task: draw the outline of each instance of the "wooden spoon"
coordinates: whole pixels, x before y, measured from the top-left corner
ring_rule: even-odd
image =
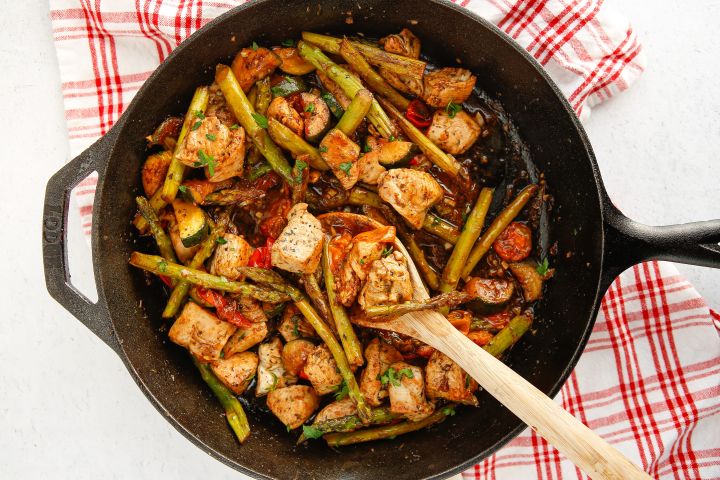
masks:
[[[387,321],[372,321],[367,319],[357,322],[362,326],[392,331],[416,338],[445,354],[454,361],[483,387],[488,392],[551,444],[593,479],[649,479],[650,477],[595,433],[505,364],[475,344],[451,325],[442,314],[432,311],[418,311]],[[414,300],[425,300],[429,297],[418,272],[408,253],[400,241],[396,240],[395,247],[405,255],[414,288]]]

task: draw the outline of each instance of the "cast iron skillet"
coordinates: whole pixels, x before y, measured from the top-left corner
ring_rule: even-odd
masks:
[[[135,235],[129,222],[136,210],[134,196],[138,190],[140,169],[146,154],[144,137],[169,114],[182,114],[197,84],[211,82],[216,63],[229,61],[239,48],[255,41],[274,45],[287,38],[298,38],[301,30],[381,36],[408,26],[423,40],[423,51],[442,65],[454,65],[456,57],[477,75],[479,87],[502,102],[552,189],[557,204],[550,219],[551,237],[558,240],[560,254],[553,261],[558,270],[537,310],[539,318],[536,334],[526,336],[509,357],[508,364],[549,396],[555,395],[573,369],[591,331],[602,295],[616,275],[631,265],[649,259],[661,259],[720,268],[720,221],[654,228],[633,222],[612,206],[603,187],[590,144],[574,113],[552,81],[525,51],[488,22],[445,1],[395,1],[391,7],[381,0],[293,1],[262,0],[233,9],[201,29],[177,48],[146,82],[115,126],[101,139],[55,174],[47,185],[43,224],[43,253],[47,288],[52,296],[118,353],[144,394],[174,427],[199,447],[235,469],[259,478],[414,478],[442,478],[458,472],[496,451],[526,427],[488,394],[480,394],[480,408],[467,409],[430,431],[417,432],[390,443],[365,444],[336,452],[317,442],[306,448],[296,448],[280,423],[261,414],[249,413],[253,433],[245,445],[239,447],[221,414],[221,408],[202,382],[184,350],[169,344],[160,328],[163,297],[156,287],[147,287],[142,273],[127,266]],[[69,279],[66,250],[67,213],[70,190],[92,171],[100,173],[92,227],[93,262],[99,300],[95,305],[71,286]],[[346,12],[352,12],[354,24],[345,24]]]

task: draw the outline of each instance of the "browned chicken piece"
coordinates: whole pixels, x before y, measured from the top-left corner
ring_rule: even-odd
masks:
[[[263,322],[258,323],[253,323],[251,326],[243,328],[238,328],[236,332],[229,338],[223,349],[223,353],[226,359],[236,354],[247,350],[264,340],[268,332],[267,324]]]
[[[440,108],[445,108],[450,102],[457,103],[462,103],[470,96],[475,85],[476,78],[469,70],[458,68],[446,67],[425,74],[424,79],[424,93],[423,98],[429,106]]]
[[[284,368],[282,361],[282,342],[277,336],[268,342],[261,344],[258,349],[259,363],[257,373],[256,396],[259,397],[263,396],[274,390],[297,383],[297,378],[287,373]]]
[[[316,70],[316,74],[321,83],[325,89],[333,95],[343,109],[347,108],[351,101],[351,100],[338,85],[320,70]]]
[[[212,363],[211,367],[216,376],[231,390],[237,395],[241,395],[246,389],[255,375],[258,364],[258,356],[253,352],[246,351],[227,358],[218,359]]]
[[[312,353],[316,346],[310,341],[302,339],[297,339],[289,342],[284,346],[282,353],[282,359],[285,370],[290,374],[297,376],[304,367],[310,354]]]
[[[241,87],[246,94],[257,81],[262,79],[271,74],[282,62],[280,57],[266,48],[259,47],[257,48],[244,48],[237,54],[232,63],[231,68]]]
[[[317,337],[315,330],[299,311],[295,305],[289,304],[283,312],[280,323],[278,326],[278,332],[282,335],[286,342],[306,338],[313,338]]]
[[[416,59],[420,58],[421,44],[419,38],[414,35],[409,29],[405,28],[398,33],[390,35],[379,40],[379,44],[383,46],[384,50],[388,52]]]
[[[245,133],[242,127],[232,130],[226,126],[215,116],[206,116],[202,119],[196,117],[195,122],[177,151],[177,158],[185,165],[191,167],[205,166],[206,177],[212,182],[221,182],[235,176],[242,175],[245,155]],[[213,165],[213,175],[210,175],[209,163]]]
[[[226,233],[223,237],[227,243],[217,245],[215,252],[210,265],[210,272],[215,275],[223,276],[231,280],[236,280],[242,276],[241,268],[247,266],[250,257],[253,252],[252,246],[240,235]]]
[[[395,226],[386,226],[358,234],[351,241],[348,247],[348,253],[344,258],[336,279],[336,292],[339,303],[348,307],[352,305],[356,298],[362,284],[365,280],[374,261],[381,258],[382,252],[388,243],[393,243],[395,239]]]
[[[351,398],[347,397],[344,399],[330,403],[318,413],[313,423],[321,423],[326,421],[340,418],[356,414],[356,406],[354,401]]]
[[[200,244],[189,248],[185,247],[181,240],[178,225],[174,215],[168,215],[169,219],[168,226],[169,235],[174,249],[179,261],[183,264],[192,259],[200,247]]]
[[[259,301],[249,296],[237,296],[238,307],[242,315],[251,322],[256,323],[262,323],[267,322],[268,319]]]
[[[238,123],[234,115],[230,110],[224,97],[217,83],[214,82],[210,87],[210,92],[208,104],[204,114],[207,116],[215,116],[225,125],[230,127]]]
[[[187,302],[183,310],[170,329],[168,335],[171,341],[186,348],[201,361],[208,362],[219,359],[223,348],[230,337],[235,331],[236,327],[226,322],[220,320],[213,314],[192,302]]]
[[[380,378],[381,374],[387,370],[391,364],[402,361],[403,357],[395,348],[388,344],[380,341],[378,338],[374,338],[368,345],[365,350],[364,354],[366,361],[366,366],[361,375],[360,382],[360,390],[367,402],[372,406],[376,407],[381,405],[383,401],[388,395],[387,386],[382,384]]]
[[[267,118],[273,118],[284,125],[298,135],[302,137],[304,128],[304,121],[302,115],[296,111],[288,101],[283,97],[276,97],[271,102],[267,110]]]
[[[385,201],[391,204],[396,211],[405,218],[410,225],[417,230],[421,228],[428,210],[443,198],[443,190],[436,180],[426,172],[404,168],[397,168],[380,175],[378,182],[378,194]]]
[[[379,67],[378,72],[389,84],[400,92],[422,98],[424,90],[423,78],[414,76],[401,76],[392,71],[388,70],[383,67]]]
[[[296,385],[283,388],[279,388],[270,392],[267,397],[267,406],[280,421],[289,429],[294,429],[299,427],[305,423],[319,406],[319,398],[317,394],[311,387],[304,385]]]
[[[377,184],[380,175],[386,172],[386,168],[379,164],[379,151],[375,150],[360,156],[357,163],[358,169],[358,181],[373,185]]]
[[[407,265],[407,261],[402,253],[397,250],[386,257],[374,261],[368,275],[367,280],[358,298],[358,302],[363,309],[377,305],[390,305],[404,302],[412,299],[413,287]]]
[[[304,366],[304,370],[305,374],[319,395],[323,395],[334,392],[339,388],[343,380],[338,370],[337,365],[327,345],[323,344],[315,347],[308,357]]]
[[[323,239],[323,233],[321,224],[318,219],[308,212],[306,203],[297,203],[289,212],[287,217],[288,223],[283,230],[271,248],[271,260],[273,266],[294,273],[302,273],[313,274],[317,268],[321,258]]]
[[[387,380],[390,402],[390,411],[394,413],[401,414],[411,421],[418,421],[423,419],[430,415],[434,410],[434,405],[425,398],[425,388],[423,377],[422,368],[403,362],[396,362],[389,367],[387,371],[383,373],[383,378]]]
[[[350,190],[359,179],[358,159],[360,152],[360,147],[341,131],[334,128],[321,140],[319,150],[321,155],[345,190]]]
[[[461,369],[457,364],[444,354],[436,350],[431,356],[426,366],[426,382],[427,394],[429,398],[434,399],[440,398],[454,402],[477,406],[479,402],[473,393],[478,389],[478,384]]]
[[[481,133],[481,128],[469,114],[464,111],[459,111],[452,117],[444,110],[437,110],[434,115],[430,126],[427,133],[428,138],[445,152],[455,155],[464,153],[473,145]]]
[[[149,198],[163,185],[173,155],[171,151],[167,150],[148,156],[142,168],[142,182],[145,195]]]

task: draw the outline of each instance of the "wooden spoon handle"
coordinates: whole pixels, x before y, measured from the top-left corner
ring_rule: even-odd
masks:
[[[464,335],[451,326],[440,314],[434,321],[428,322],[429,318],[422,321],[413,322],[413,327],[425,341],[451,358],[494,397],[585,472],[593,479],[649,479],[650,477],[595,433],[505,364],[476,345]],[[422,312],[422,315],[439,315],[434,312]]]

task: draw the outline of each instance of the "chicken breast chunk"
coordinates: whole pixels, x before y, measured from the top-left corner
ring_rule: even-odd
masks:
[[[170,239],[177,256],[181,263],[185,263],[194,257],[195,253],[200,249],[200,244],[189,248],[184,246],[180,237],[178,225],[174,214],[172,215],[168,215],[169,219],[169,224],[168,228]]]
[[[379,151],[375,150],[364,154],[359,157],[357,165],[358,165],[358,180],[371,185],[377,184],[379,178],[382,173],[386,172],[386,168],[379,164]]]
[[[443,198],[442,188],[434,178],[426,172],[403,168],[389,170],[378,178],[378,194],[385,201],[391,204],[396,211],[405,218],[412,227],[416,229],[421,228],[428,210],[435,204]]]
[[[183,310],[170,329],[168,333],[170,340],[177,344],[186,348],[194,355],[203,361],[208,362],[219,359],[221,351],[230,337],[235,332],[236,327],[226,322],[220,320],[213,314],[192,302],[187,302]]]
[[[318,219],[308,212],[306,203],[297,203],[288,214],[288,223],[272,247],[271,252],[272,265],[293,273],[314,273],[321,259],[323,240],[323,233],[321,224]]]
[[[289,429],[298,428],[310,418],[314,412],[319,406],[319,397],[311,387],[303,385],[289,386],[291,387],[280,388],[270,392],[267,397],[267,403],[268,407],[279,420]]]
[[[142,168],[142,183],[145,194],[149,199],[163,184],[173,156],[172,151],[166,150],[161,152],[148,156]]]
[[[383,38],[379,42],[383,47],[385,51],[412,58],[419,59],[421,48],[421,42],[409,29],[404,28],[397,34],[393,34]]]
[[[454,155],[465,153],[475,142],[481,133],[481,128],[469,114],[464,111],[456,112],[452,118],[445,110],[437,110],[434,115],[430,126],[427,133],[428,138],[444,151]]]
[[[277,336],[270,341],[259,346],[258,351],[259,363],[257,371],[256,397],[263,396],[274,390],[291,385],[296,384],[297,378],[288,374],[285,370],[282,361],[282,342]]]
[[[297,376],[303,370],[308,358],[315,349],[315,345],[310,341],[302,339],[298,339],[287,342],[282,351],[282,359],[284,368],[289,374]]]
[[[334,392],[339,388],[343,380],[338,370],[337,365],[328,347],[324,344],[315,347],[313,351],[308,356],[304,368],[305,374],[315,390],[319,395],[323,395]]]
[[[412,75],[402,76],[384,67],[380,67],[377,72],[393,87],[399,91],[406,94],[415,96],[419,98],[423,98],[424,86],[422,76],[416,76]]]
[[[258,364],[258,357],[255,353],[246,351],[230,357],[216,360],[211,365],[212,370],[219,379],[238,396],[246,390],[252,379],[255,375]]]
[[[355,403],[351,398],[347,397],[341,400],[333,402],[329,404],[320,411],[315,418],[314,423],[319,423],[356,414],[356,408]]]
[[[390,402],[390,410],[394,413],[403,414],[408,420],[417,421],[424,419],[434,411],[434,405],[425,399],[425,390],[422,371],[420,367],[415,366],[402,362],[398,362],[391,365],[385,373],[383,378],[387,378]]]
[[[476,78],[470,71],[465,69],[448,67],[439,69],[428,73],[424,76],[424,99],[428,105],[438,108],[445,108],[450,102],[461,103],[465,101],[471,94],[476,82]]]
[[[195,120],[197,126],[190,129],[177,153],[177,158],[184,164],[190,167],[196,167],[205,166],[206,176],[212,182],[220,182],[242,174],[245,155],[245,134],[242,127],[232,130],[226,126],[216,116],[208,116],[204,118]],[[213,166],[211,175],[209,164]]]
[[[224,358],[228,358],[238,353],[243,352],[263,341],[267,335],[268,331],[267,324],[264,322],[257,322],[246,328],[238,328],[232,336],[228,340],[223,349]]]
[[[227,243],[217,245],[210,267],[210,272],[216,275],[223,276],[231,280],[236,280],[242,276],[241,268],[247,266],[249,259],[253,252],[252,246],[240,235],[236,235],[229,233],[225,233],[223,237]]]
[[[344,189],[348,190],[352,188],[358,180],[359,176],[358,159],[360,152],[360,147],[341,131],[337,129],[333,129],[321,140],[319,150],[322,157],[331,169],[336,177],[340,182]]]
[[[276,120],[281,123],[301,137],[303,136],[304,124],[303,118],[284,97],[276,97],[271,102],[267,110],[267,116]]]
[[[440,398],[455,402],[476,406],[478,405],[478,400],[472,393],[478,389],[478,384],[461,369],[457,364],[444,354],[436,350],[431,356],[426,366],[426,384],[428,397],[432,399]]]
[[[367,280],[357,301],[363,309],[377,305],[390,305],[404,302],[412,299],[413,287],[407,265],[407,261],[400,251],[395,251],[385,258],[374,261],[368,275]]]
[[[283,312],[280,323],[278,326],[278,330],[285,340],[287,342],[299,339],[308,338],[314,338],[317,336],[315,330],[293,304],[287,306]]]
[[[366,366],[361,375],[360,382],[360,390],[367,402],[372,406],[376,407],[381,405],[383,401],[388,395],[387,386],[382,384],[380,377],[389,367],[391,364],[402,361],[403,357],[395,348],[388,344],[380,341],[378,338],[374,338],[368,345],[365,350],[364,354],[366,362]]]

